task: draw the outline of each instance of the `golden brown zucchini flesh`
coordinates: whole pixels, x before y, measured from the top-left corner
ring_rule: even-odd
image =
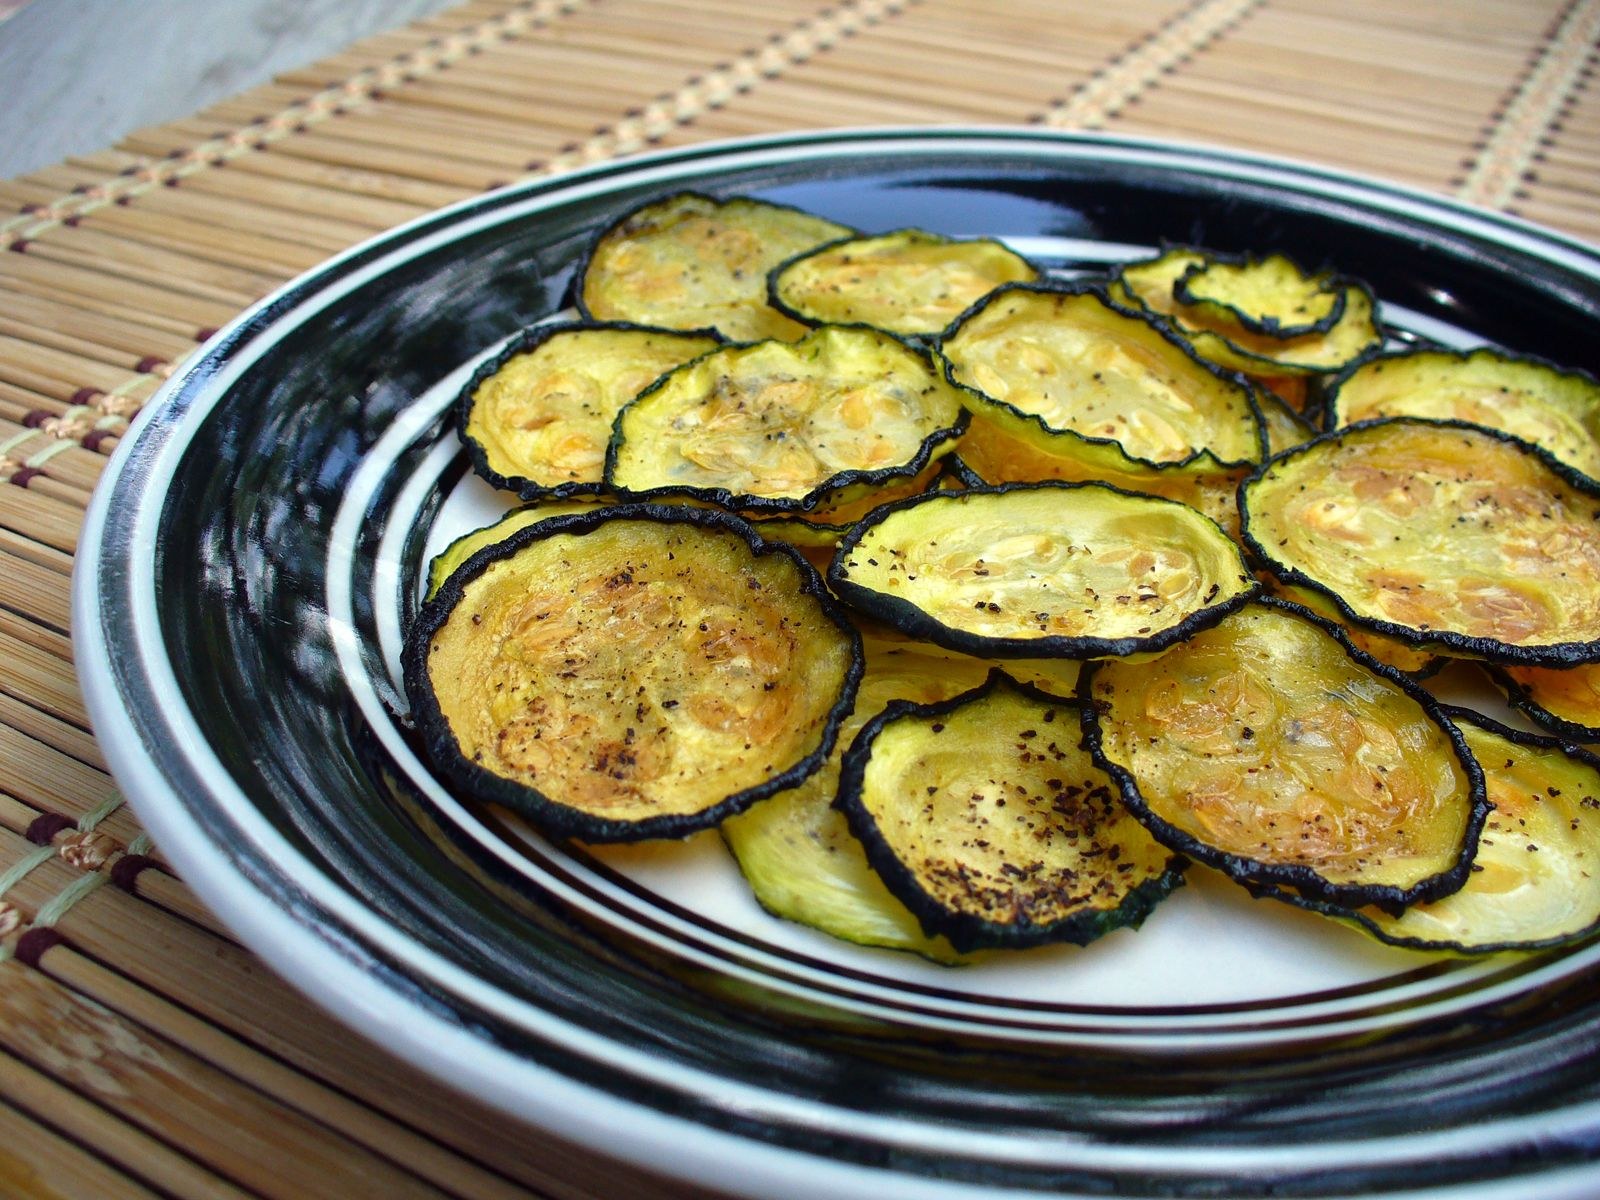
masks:
[[[720,829],[759,902],[771,913],[851,942],[911,951],[937,961],[952,962],[959,956],[944,938],[927,936],[910,910],[886,888],[841,814],[834,806],[843,752],[867,721],[896,699],[930,704],[972,689],[984,682],[990,664],[906,641],[890,641],[864,636],[866,664],[853,713],[844,721],[836,747],[820,771],[797,786],[769,798],[724,822]]]
[[[1203,360],[1258,377],[1288,376],[1330,373],[1383,344],[1383,333],[1376,316],[1376,302],[1369,289],[1358,281],[1340,278],[1337,285],[1343,302],[1340,318],[1326,331],[1287,337],[1268,336],[1242,328],[1232,321],[1218,323],[1215,315],[1181,302],[1176,293],[1180,281],[1190,272],[1222,259],[1214,252],[1185,247],[1170,247],[1154,258],[1123,266],[1110,290],[1112,298],[1169,319]]]
[[[829,584],[845,603],[912,634],[961,651],[981,655],[1085,658],[1150,652],[1173,644],[1245,603],[1259,586],[1244,564],[1240,550],[1214,522],[1184,504],[1095,484],[1045,483],[929,493],[874,510],[840,543],[828,573]]]
[[[1354,625],[1345,620],[1329,598],[1313,589],[1284,584],[1262,571],[1262,578],[1268,589],[1268,593],[1305,607],[1327,620],[1339,625],[1346,637],[1360,650],[1384,664],[1413,677],[1424,676],[1433,671],[1442,661],[1440,656],[1402,641]]]
[[[635,496],[686,495],[751,512],[806,512],[842,505],[884,486],[914,478],[953,446],[966,422],[959,391],[942,378],[927,355],[888,334],[864,328],[826,326],[793,343],[772,341],[721,348],[667,375],[629,404],[617,418],[607,463],[606,481],[621,493]]]
[[[940,343],[951,379],[974,395],[976,415],[998,407],[1037,424],[1044,432],[1082,442],[1079,453],[1109,469],[1126,471],[1194,462],[1207,453],[1224,466],[1261,460],[1265,449],[1258,415],[1246,383],[1197,360],[1177,339],[1146,319],[1114,305],[1096,288],[1056,289],[1013,284],[997,291],[967,314]]]
[[[695,508],[635,505],[552,519],[521,531],[472,559],[423,607],[407,639],[403,663],[414,722],[436,765],[472,798],[516,809],[552,833],[599,842],[681,835],[712,825],[763,796],[793,786],[820,767],[854,698],[860,668],[860,640],[803,558],[787,547],[762,542],[745,523],[729,514]]]
[[[1279,339],[1327,333],[1343,315],[1347,299],[1331,273],[1310,274],[1285,255],[1271,254],[1261,257],[1246,256],[1231,258],[1215,255],[1190,265],[1174,283],[1173,296],[1181,311],[1214,330]]]
[[[615,417],[621,408],[660,376],[722,343],[713,333],[692,334],[626,325],[582,326],[565,325],[531,329],[477,371],[462,393],[458,427],[476,471],[493,485],[517,492],[525,499],[595,494],[601,490],[605,457]]]
[[[1491,674],[1505,693],[1509,703],[1533,720],[1563,737],[1582,742],[1600,742],[1600,663],[1590,663],[1562,669],[1513,666],[1491,669]]]
[[[943,934],[958,950],[1064,941],[1085,944],[1120,926],[1140,924],[1156,903],[1181,883],[1182,860],[1157,843],[1117,799],[1109,780],[1080,746],[1077,704],[1034,691],[997,670],[980,689],[934,704],[894,703],[865,726],[844,757],[838,800],[874,868],[930,934]]]
[[[1305,895],[1353,906],[1370,903],[1397,906],[1446,894],[1462,885],[1486,810],[1481,772],[1435,701],[1403,676],[1354,651],[1331,624],[1281,601],[1261,600],[1150,662],[1104,661],[1085,668],[1086,735],[1098,763],[1116,779],[1125,801],[1165,844],[1249,884],[1290,886]]]
[[[1506,435],[1464,424],[1398,418],[1355,425],[1326,435],[1271,462],[1241,488],[1246,543],[1282,580],[1319,589],[1335,602],[1345,618],[1415,645],[1503,662],[1555,666],[1600,658],[1600,486]]]
[[[1348,368],[1329,384],[1328,408],[1330,428],[1382,417],[1405,416],[1458,420],[1497,429],[1539,447],[1593,479],[1600,479],[1600,383],[1585,373],[1560,369],[1547,361],[1485,349],[1463,352],[1417,349],[1376,355]]]
[[[1415,905],[1394,916],[1373,908],[1346,914],[1385,942],[1417,949],[1473,954],[1554,947],[1582,939],[1600,930],[1600,808],[1600,758],[1555,739],[1513,730],[1465,709],[1447,709],[1484,772],[1490,811],[1468,879],[1460,890],[1433,902]]]
[[[448,577],[465,564],[472,555],[485,548],[502,542],[521,529],[554,517],[594,511],[597,501],[552,501],[521,506],[490,525],[469,532],[453,540],[429,562],[428,579],[424,599],[431,599],[440,589]]]
[[[774,267],[809,248],[852,234],[851,228],[795,209],[748,198],[716,199],[688,191],[649,202],[620,219],[597,238],[582,272],[577,304],[585,316],[598,321],[623,321],[675,329],[715,329],[731,340],[794,339],[805,333],[805,327],[769,306],[765,279]]]
[[[910,228],[876,236],[845,239],[805,253],[775,269],[769,281],[772,305],[805,324],[865,324],[903,335],[938,334],[982,296],[1005,283],[1036,281],[1039,271],[1000,242],[990,239],[955,239]]]
[[[1217,467],[1208,460],[1176,468],[1120,471],[1108,469],[1077,454],[1078,445],[1066,439],[1053,446],[1041,442],[1036,429],[1028,430],[1014,416],[986,411],[972,420],[953,458],[965,469],[967,486],[999,485],[1016,482],[1103,482],[1127,491],[1162,497],[1188,504],[1213,520],[1231,537],[1238,538],[1240,525],[1237,502],[1237,487],[1253,470],[1249,465],[1230,468]]]

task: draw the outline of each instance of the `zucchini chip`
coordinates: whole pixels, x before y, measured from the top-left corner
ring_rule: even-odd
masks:
[[[1364,283],[1340,277],[1335,284],[1343,301],[1340,317],[1327,331],[1288,337],[1267,336],[1241,327],[1236,320],[1219,320],[1212,308],[1187,306],[1177,296],[1179,282],[1192,271],[1202,271],[1209,263],[1230,261],[1223,255],[1187,247],[1169,247],[1156,257],[1123,266],[1109,291],[1113,299],[1169,320],[1200,357],[1219,366],[1258,377],[1287,376],[1330,373],[1383,344],[1383,334],[1376,317],[1376,301]]]
[[[618,506],[538,523],[477,554],[423,607],[407,639],[403,662],[414,722],[436,765],[472,798],[518,810],[554,835],[600,842],[681,836],[712,825],[763,797],[795,785],[821,766],[853,701],[861,669],[861,642],[806,561],[788,547],[764,543],[732,514],[685,507]]]
[[[588,318],[603,321],[624,321],[675,329],[714,328],[731,340],[793,339],[805,334],[806,328],[768,305],[765,279],[773,268],[799,253],[853,233],[850,228],[792,208],[741,197],[721,201],[689,191],[649,202],[620,219],[599,236],[585,263],[577,296],[578,309]]]
[[[1036,281],[1039,272],[1025,259],[993,239],[958,240],[910,228],[872,237],[847,238],[804,253],[775,269],[768,281],[772,305],[805,324],[865,324],[902,335],[938,334],[981,297],[1005,283]]]
[[[428,581],[424,599],[431,599],[440,590],[447,578],[463,565],[475,553],[489,546],[497,544],[519,530],[554,517],[594,511],[599,501],[566,501],[528,504],[513,510],[496,522],[463,535],[452,541],[431,560],[428,569]]]
[[[1184,861],[1157,844],[1117,799],[1109,780],[1080,747],[1077,704],[1027,688],[996,670],[982,687],[950,700],[924,705],[897,701],[866,725],[844,756],[838,800],[874,868],[930,935],[943,934],[960,952],[993,946],[1018,947],[1064,941],[1085,944],[1118,927],[1140,924],[1155,904],[1180,884]]]
[[[1108,470],[1133,471],[1194,463],[1205,454],[1223,466],[1259,461],[1266,453],[1260,422],[1246,382],[1197,360],[1178,339],[1141,316],[1110,303],[1103,292],[1091,286],[1063,289],[1017,284],[998,289],[963,316],[939,345],[951,380],[973,395],[975,416],[1003,409],[1059,439],[1078,442],[1078,455]]]
[[[1240,488],[1246,544],[1285,582],[1313,587],[1329,595],[1347,619],[1403,641],[1464,656],[1525,665],[1560,666],[1600,658],[1600,485],[1503,434],[1462,423],[1396,418],[1352,426],[1323,436],[1267,464]]]
[[[530,329],[475,373],[461,394],[459,430],[476,472],[495,486],[514,491],[526,499],[600,493],[606,450],[616,414],[643,389],[668,371],[721,345],[721,340],[711,332],[693,334],[614,324],[595,326],[564,325]]]
[[[1240,529],[1237,494],[1239,484],[1253,471],[1252,465],[1228,468],[1212,465],[1209,457],[1196,464],[1174,468],[1116,471],[1084,460],[1071,438],[1052,443],[1041,440],[1038,430],[1013,414],[995,410],[974,416],[953,457],[965,470],[964,478],[969,488],[1018,482],[1102,482],[1126,490],[1186,503],[1215,521],[1229,536],[1238,539]]]
[[[828,572],[829,584],[843,601],[912,635],[975,655],[1084,658],[1152,652],[1172,645],[1244,604],[1258,589],[1236,546],[1214,522],[1184,504],[1095,484],[1046,483],[932,492],[878,508],[856,525],[840,544]]]
[[[754,513],[810,512],[846,504],[881,487],[912,478],[953,447],[967,420],[958,390],[941,378],[927,355],[888,334],[866,328],[826,326],[795,343],[772,341],[722,348],[668,374],[624,408],[617,418],[606,467],[606,482],[629,496],[685,495]]]
[[[1278,339],[1303,337],[1329,332],[1343,316],[1348,297],[1329,273],[1310,275],[1284,254],[1271,254],[1261,258],[1210,256],[1206,261],[1190,264],[1173,286],[1173,298],[1181,310],[1201,324],[1218,331]]]
[[[768,798],[724,822],[720,830],[759,902],[771,913],[853,943],[911,951],[936,961],[951,963],[960,957],[944,938],[930,937],[870,866],[861,845],[833,803],[838,788],[841,755],[867,721],[895,700],[928,703],[946,699],[981,685],[990,667],[984,661],[946,653],[934,647],[867,636],[864,640],[866,665],[853,713],[844,721],[836,747],[821,770],[796,787]]]
[[[1586,373],[1564,370],[1544,360],[1483,349],[1464,353],[1426,348],[1373,355],[1347,369],[1329,384],[1328,416],[1330,429],[1379,417],[1406,416],[1457,420],[1496,429],[1541,448],[1593,479],[1600,479],[1600,383]]]
[[[1509,703],[1539,724],[1568,739],[1583,742],[1600,742],[1600,662],[1561,669],[1516,666],[1490,669],[1490,674],[1505,693]]]
[[[849,501],[826,509],[800,515],[762,517],[758,514],[747,515],[761,536],[804,547],[834,547],[862,516],[882,504],[925,492],[936,485],[944,470],[945,460],[935,460],[914,477],[866,492]]]
[[[1265,598],[1149,663],[1109,661],[1086,666],[1082,682],[1086,736],[1097,761],[1117,782],[1126,803],[1163,843],[1250,885],[1289,886],[1307,896],[1352,907],[1371,903],[1391,908],[1448,894],[1463,884],[1486,811],[1482,774],[1434,699],[1403,676],[1355,650],[1335,626],[1296,606]]]
[[[1410,948],[1471,954],[1548,948],[1570,943],[1600,932],[1600,820],[1600,758],[1558,740],[1513,730],[1465,709],[1446,709],[1484,771],[1490,811],[1468,879],[1460,890],[1433,902],[1411,906],[1396,917],[1370,908],[1347,913],[1321,908],[1325,913],[1353,920],[1384,942]]]

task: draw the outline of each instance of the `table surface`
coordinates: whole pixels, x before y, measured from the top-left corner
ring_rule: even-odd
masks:
[[[1522,216],[1592,242],[1600,238],[1600,95],[1594,87],[1600,0],[1120,0],[1115,6],[961,0],[767,0],[472,0],[183,118],[0,186],[0,487],[0,1193],[8,1196],[673,1197],[689,1191],[568,1147],[440,1087],[323,1016],[243,950],[170,871],[115,790],[84,713],[70,660],[69,578],[84,504],[127,422],[185,357],[252,300],[341,248],[435,207],[505,183],[661,146],[802,127],[979,122],[1106,130],[1262,151],[1357,171]]]

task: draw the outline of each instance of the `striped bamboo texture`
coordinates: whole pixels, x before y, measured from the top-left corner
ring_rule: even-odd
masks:
[[[235,943],[168,869],[116,794],[87,722],[70,660],[68,586],[81,516],[106,457],[134,415],[174,367],[247,303],[342,247],[440,205],[519,178],[554,174],[649,147],[805,127],[980,122],[1104,130],[1220,144],[1353,169],[1522,216],[1600,241],[1600,93],[1595,86],[1600,0],[1121,0],[1113,5],[933,0],[473,0],[440,16],[379,37],[186,119],[135,133],[113,148],[0,183],[0,953],[0,1195],[22,1197],[687,1197],[688,1190],[594,1158],[451,1094],[315,1012]]]

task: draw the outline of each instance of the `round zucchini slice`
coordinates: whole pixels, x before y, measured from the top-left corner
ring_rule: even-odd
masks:
[[[517,531],[549,518],[594,511],[599,501],[559,501],[523,505],[490,525],[472,531],[455,539],[430,561],[424,599],[431,599],[440,589],[448,577],[465,564],[470,557],[480,550],[503,541]]]
[[[1086,658],[1151,652],[1172,645],[1244,604],[1260,587],[1243,562],[1239,547],[1212,521],[1184,504],[1101,485],[1044,483],[928,493],[873,510],[839,543],[827,581],[846,603],[911,634],[973,655]]]
[[[1350,907],[1372,904],[1395,907],[1445,895],[1463,885],[1486,812],[1482,772],[1434,699],[1407,678],[1355,650],[1334,625],[1283,601],[1263,599],[1148,663],[1108,661],[1085,667],[1082,684],[1086,737],[1097,762],[1116,780],[1126,803],[1163,843],[1248,885],[1277,885]]]
[[[1600,486],[1536,450],[1496,432],[1460,423],[1397,418],[1346,427],[1272,460],[1240,488],[1246,544],[1285,582],[1310,586],[1330,596],[1346,619],[1411,644],[1512,664],[1559,666],[1600,658]]]
[[[983,416],[998,408],[1037,425],[1043,432],[1080,443],[1077,454],[1108,470],[1133,471],[1192,463],[1207,455],[1223,466],[1259,461],[1266,453],[1260,421],[1246,382],[1197,360],[1178,339],[1140,315],[1112,304],[1100,289],[1087,285],[1069,289],[1017,284],[998,289],[963,316],[939,344],[951,379],[975,397],[974,412]]]
[[[616,422],[606,467],[607,483],[629,496],[687,495],[753,513],[797,513],[837,507],[898,481],[913,479],[950,448],[967,424],[959,390],[944,381],[926,354],[885,333],[860,327],[825,326],[794,343],[773,341],[721,348],[665,376],[623,409]]]
[[[763,542],[740,518],[703,508],[633,505],[542,521],[475,555],[422,609],[407,638],[403,661],[413,720],[436,765],[472,799],[514,808],[554,835],[599,842],[682,836],[712,825],[763,797],[793,786],[820,768],[853,701],[861,670],[861,641],[805,559],[788,547]]]
[[[775,269],[768,280],[772,305],[805,324],[864,324],[903,335],[939,334],[976,301],[1003,283],[1036,281],[1039,272],[1025,259],[993,239],[960,240],[910,228],[872,237],[847,238],[804,253]]]
[[[1600,788],[1600,758],[1558,740],[1514,730],[1466,709],[1447,709],[1483,770],[1491,807],[1467,881],[1460,890],[1438,900],[1409,907],[1397,916],[1372,908],[1351,912],[1322,908],[1325,913],[1354,921],[1384,942],[1409,948],[1470,954],[1555,947],[1586,938],[1600,930]]]
[[[862,847],[833,803],[838,788],[841,755],[867,721],[896,699],[924,703],[943,700],[981,685],[990,669],[986,662],[903,641],[888,641],[864,636],[866,664],[853,713],[844,721],[837,744],[822,769],[796,787],[777,794],[722,823],[721,831],[759,902],[771,913],[853,943],[911,951],[936,961],[952,963],[960,957],[943,937],[930,937],[869,864]]]
[[[1505,693],[1509,703],[1539,724],[1566,738],[1581,742],[1600,742],[1600,662],[1559,669],[1514,666],[1490,669],[1490,674]]]
[[[792,339],[802,336],[806,328],[767,304],[766,278],[772,269],[798,253],[854,233],[849,227],[792,208],[747,198],[720,200],[686,191],[653,201],[627,214],[599,236],[585,263],[577,296],[578,307],[586,317],[601,321],[623,321],[675,329],[714,328],[731,340]]]
[[[1109,291],[1113,299],[1169,320],[1200,357],[1219,366],[1258,377],[1328,374],[1382,345],[1383,333],[1376,316],[1376,302],[1366,284],[1340,277],[1336,285],[1344,305],[1340,317],[1327,331],[1290,337],[1268,336],[1240,327],[1237,321],[1225,320],[1217,326],[1215,314],[1204,307],[1187,306],[1177,298],[1178,284],[1188,273],[1203,270],[1209,263],[1227,260],[1214,252],[1179,246],[1166,248],[1159,256],[1122,267]]]
[[[1120,926],[1140,924],[1156,903],[1180,884],[1184,861],[1159,845],[1117,799],[1110,781],[1080,747],[1077,704],[1041,693],[997,671],[978,690],[935,704],[894,703],[865,726],[844,756],[838,801],[877,872],[931,934],[942,934],[962,952],[992,946],[1020,947],[1061,941],[1085,944]]]
[[[974,416],[954,456],[965,469],[968,486],[999,485],[1016,482],[1103,482],[1127,491],[1162,497],[1188,504],[1213,520],[1231,537],[1238,539],[1240,526],[1237,498],[1238,485],[1254,470],[1249,464],[1225,469],[1206,456],[1201,462],[1172,468],[1117,471],[1083,458],[1075,439],[1043,439],[1037,426],[1030,427],[1013,413],[985,410]]]
[[[1346,369],[1329,384],[1328,415],[1331,429],[1381,417],[1407,416],[1457,420],[1496,429],[1541,448],[1592,479],[1600,479],[1600,382],[1583,372],[1564,370],[1544,360],[1486,349],[1463,352],[1429,349],[1414,349],[1370,356]]]
[[[1206,261],[1193,263],[1179,276],[1172,290],[1176,304],[1202,324],[1220,332],[1283,339],[1322,334],[1331,330],[1343,316],[1348,297],[1331,273],[1309,274],[1285,254],[1229,257],[1213,254]]]
[[[564,325],[529,329],[475,373],[461,394],[458,429],[477,473],[495,486],[517,492],[524,499],[598,494],[601,490],[605,455],[615,418],[620,409],[661,375],[723,344],[713,332],[687,333],[614,324],[594,326]]]

